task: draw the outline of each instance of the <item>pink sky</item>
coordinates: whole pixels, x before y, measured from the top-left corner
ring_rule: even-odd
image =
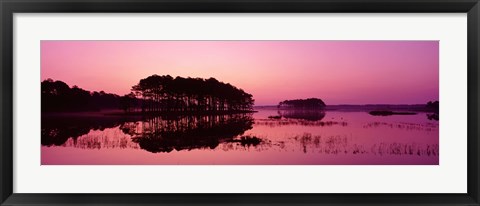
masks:
[[[275,105],[281,100],[313,97],[320,98],[328,104],[420,104],[439,99],[439,41],[434,41],[41,41],[41,80],[49,78],[63,81],[71,86],[75,85],[90,91],[102,91],[123,95],[130,92],[131,87],[141,79],[154,74],[188,77],[215,78],[243,89],[254,96],[257,105]]]

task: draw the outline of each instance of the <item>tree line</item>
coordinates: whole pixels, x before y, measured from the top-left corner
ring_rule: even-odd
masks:
[[[144,113],[155,112],[192,112],[251,111],[253,108],[254,100],[252,95],[228,83],[224,83],[219,81],[214,78],[205,79],[199,78],[189,78],[178,77],[174,78],[169,75],[163,76],[153,75],[139,81],[136,85],[132,86],[131,93],[121,96],[102,91],[98,92],[92,92],[82,89],[77,86],[69,87],[65,82],[48,79],[41,82],[41,93],[42,111],[47,112],[64,112],[87,111],[96,111],[106,109],[122,109],[126,112],[130,112],[139,110]]]
[[[426,105],[427,109],[429,109],[433,111],[438,113],[439,111],[439,101],[428,101]]]
[[[82,89],[77,86],[69,87],[65,82],[48,79],[41,82],[41,107],[43,112],[65,112],[88,111],[97,111],[103,109],[117,109],[121,107],[121,97],[115,94],[107,93],[103,91],[97,92],[92,92]]]
[[[220,111],[251,111],[253,108],[254,100],[252,95],[228,83],[221,82],[214,78],[205,79],[201,78],[189,78],[178,77],[174,78],[169,75],[160,76],[158,75],[153,75],[140,80],[138,84],[133,86],[132,90],[137,98],[141,98],[143,103],[141,107],[143,112],[162,112],[166,111],[171,112],[189,112]]]

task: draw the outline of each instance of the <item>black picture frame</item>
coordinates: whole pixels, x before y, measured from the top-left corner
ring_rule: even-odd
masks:
[[[479,194],[479,129],[478,125],[479,113],[479,59],[480,38],[479,33],[480,7],[479,0],[335,0],[216,0],[103,0],[0,0],[1,18],[1,81],[0,105],[1,121],[0,128],[1,168],[0,183],[1,205],[229,205],[376,205],[380,204],[399,205],[480,205]],[[343,194],[183,194],[27,194],[13,193],[13,119],[13,13],[32,13],[34,12],[45,13],[71,13],[85,12],[95,13],[126,12],[167,12],[171,13],[196,12],[239,12],[244,13],[267,12],[282,13],[331,12],[361,13],[365,12],[382,13],[415,13],[419,12],[434,13],[444,12],[449,13],[467,13],[468,37],[468,159],[468,188],[466,194]]]

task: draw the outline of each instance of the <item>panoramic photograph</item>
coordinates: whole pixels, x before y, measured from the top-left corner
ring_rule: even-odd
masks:
[[[138,41],[42,40],[41,48],[41,165],[439,165],[439,41],[324,41],[320,40],[282,41]]]

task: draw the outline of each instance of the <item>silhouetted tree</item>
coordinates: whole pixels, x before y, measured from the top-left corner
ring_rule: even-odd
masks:
[[[132,87],[132,92],[138,97],[142,99],[142,112],[156,112],[169,111],[181,112],[204,111],[247,111],[252,110],[254,102],[253,96],[238,88],[230,84],[221,82],[213,78],[206,79],[198,78],[189,78],[178,77],[174,78],[168,75],[165,76],[153,75],[140,80],[138,84]]]
[[[142,112],[190,112],[207,111],[211,112],[222,111],[251,111],[253,108],[254,100],[252,95],[230,84],[221,82],[213,78],[206,79],[198,78],[188,78],[178,77],[174,78],[169,75],[163,76],[153,75],[140,80],[138,84],[133,86],[130,94],[122,96],[106,93],[104,91],[96,92],[90,92],[82,89],[77,86],[70,87],[65,83],[61,81],[55,81],[48,79],[42,82],[42,112],[88,111],[95,111],[103,109],[116,109],[120,108],[127,112],[131,112],[140,105]]]
[[[433,112],[431,114],[427,114],[427,118],[430,120],[434,120],[439,121],[439,101],[429,101],[426,105],[427,110],[429,110],[429,112]]]
[[[302,99],[288,100],[283,101],[278,104],[278,108],[283,109],[322,109],[326,106],[324,102],[320,99],[316,98],[310,98],[306,99]]]
[[[132,92],[128,94],[121,97],[120,102],[121,108],[126,112],[132,112],[132,111],[136,106],[136,98],[134,93]]]
[[[433,110],[433,111],[438,113],[439,109],[439,101],[429,101],[426,106],[428,109]]]
[[[65,83],[61,81],[55,81],[51,79],[48,79],[41,82],[41,104],[42,112],[66,112],[89,111],[95,111],[103,109],[118,109],[120,105],[120,96],[113,94],[105,93],[104,91],[96,92],[90,92],[82,89],[77,86],[70,87]]]

